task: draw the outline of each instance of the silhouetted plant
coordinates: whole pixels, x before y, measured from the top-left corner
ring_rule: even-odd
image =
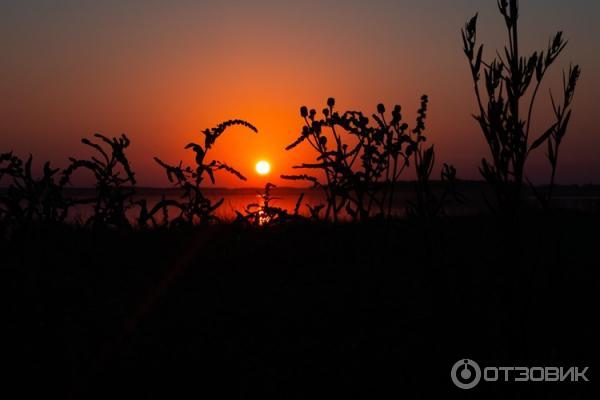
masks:
[[[435,164],[435,153],[433,145],[425,148],[422,144],[426,141],[423,135],[423,131],[425,128],[424,121],[426,116],[428,101],[427,96],[423,96],[421,100],[421,105],[418,111],[417,122],[416,126],[412,131],[411,146],[409,153],[412,153],[416,179],[415,184],[416,202],[409,202],[408,211],[408,215],[423,217],[433,217],[438,216],[444,212],[445,201],[448,194],[452,193],[456,196],[454,189],[454,183],[456,176],[456,171],[454,167],[444,164],[441,174],[442,183],[447,183],[450,185],[445,185],[444,192],[438,197],[433,191],[430,178]],[[391,209],[391,200],[389,208]]]
[[[413,157],[418,177],[417,188],[419,214],[426,214],[426,203],[432,200],[429,184],[429,177],[434,161],[434,151],[433,146],[423,149],[427,100],[427,96],[423,96],[415,128],[409,133],[407,124],[402,122],[401,106],[395,105],[388,123],[384,105],[378,104],[376,114],[372,114],[373,124],[363,113],[356,111],[348,111],[341,114],[334,110],[335,100],[330,98],[323,112],[323,118],[317,119],[315,110],[302,106],[300,113],[305,122],[301,136],[285,149],[290,150],[306,141],[317,153],[316,163],[306,163],[293,167],[300,169],[313,169],[322,171],[326,182],[321,183],[317,177],[305,174],[293,175],[281,175],[283,179],[307,181],[322,189],[326,195],[327,203],[324,218],[336,221],[342,209],[355,220],[378,216],[392,217],[393,211],[395,187]]]
[[[314,206],[309,204],[306,205],[309,210],[310,215],[310,219],[314,221],[318,221],[320,218],[320,212],[325,208],[325,204],[319,204]]]
[[[76,200],[77,204],[93,204],[93,215],[87,219],[86,225],[101,226],[130,227],[126,213],[133,205],[132,197],[135,193],[136,180],[124,150],[130,145],[130,141],[125,134],[118,138],[114,137],[110,139],[100,134],[95,134],[94,137],[100,140],[99,144],[85,138],[81,140],[83,144],[92,148],[97,152],[97,156],[93,156],[88,160],[70,158],[71,164],[63,173],[63,180],[67,182],[75,172],[82,169],[91,172],[95,179],[95,195],[91,198]]]
[[[482,130],[491,152],[491,160],[484,158],[480,170],[484,178],[494,188],[499,210],[504,213],[516,213],[520,206],[527,158],[532,151],[546,143],[548,147],[548,157],[552,168],[549,198],[552,194],[560,144],[566,132],[571,112],[570,107],[580,71],[579,67],[570,68],[564,80],[564,100],[561,106],[554,105],[555,122],[534,140],[530,142],[530,133],[532,122],[532,115],[538,91],[547,71],[563,50],[567,43],[563,38],[562,32],[558,32],[549,43],[546,51],[535,52],[526,58],[520,54],[518,27],[519,5],[517,0],[498,0],[498,7],[504,19],[508,33],[509,43],[504,49],[504,55],[498,54],[490,63],[483,60],[483,45],[476,47],[477,15],[467,22],[462,31],[464,51],[469,61],[479,111],[475,117]],[[481,71],[484,72],[486,100],[480,89]],[[529,103],[524,111],[523,104],[534,82],[533,90],[530,94]]]
[[[545,201],[548,206],[553,195],[560,145],[564,136],[565,136],[571,115],[571,107],[575,91],[576,85],[580,75],[580,69],[577,65],[574,67],[570,66],[568,72],[563,71],[563,95],[562,104],[557,104],[551,95],[552,105],[556,123],[552,132],[548,138],[547,143],[548,148],[547,157],[551,166],[551,174],[549,188]]]
[[[169,223],[169,215],[168,213],[169,207],[177,208],[179,204],[178,201],[166,199],[164,195],[163,195],[162,199],[149,209],[147,199],[142,199],[138,200],[134,203],[140,208],[137,218],[137,227],[144,229],[150,227],[150,222],[152,229],[161,226],[166,227]],[[156,217],[158,212],[162,212],[162,216],[159,223]]]
[[[237,222],[245,222],[255,226],[269,226],[288,221],[292,219],[300,219],[299,211],[304,194],[300,195],[296,203],[293,214],[290,214],[287,210],[271,205],[271,202],[278,199],[271,194],[271,190],[276,187],[274,184],[266,183],[263,193],[257,193],[257,197],[261,200],[257,203],[248,204],[244,209],[244,214],[236,210]]]
[[[32,155],[24,162],[12,153],[5,153],[0,155],[0,185],[5,177],[9,177],[9,184],[6,190],[0,194],[0,219],[5,227],[10,224],[23,225],[34,223],[46,224],[64,222],[67,216],[71,202],[63,196],[63,187],[66,181],[62,179],[58,181],[55,179],[59,169],[50,168],[50,163],[46,162],[43,167],[41,177],[36,179],[32,172]]]
[[[456,174],[456,169],[451,165],[444,163],[440,174],[441,180],[441,187],[438,194],[433,189],[430,181],[431,169],[419,171],[416,183],[416,192],[417,190],[416,202],[408,201],[407,214],[414,217],[432,217],[447,216],[446,208],[451,201],[455,203],[462,204],[466,202],[465,198],[457,189],[456,185],[457,181]],[[428,161],[421,165],[427,165]]]
[[[166,207],[172,207],[179,210],[179,214],[172,222],[179,224],[183,223],[190,224],[199,223],[203,224],[218,220],[214,212],[223,204],[224,198],[214,202],[204,195],[202,187],[206,177],[210,178],[211,184],[215,184],[215,172],[221,170],[231,173],[241,180],[247,180],[242,174],[232,167],[220,161],[214,160],[205,163],[206,155],[220,135],[229,127],[237,125],[246,127],[253,131],[259,132],[254,126],[245,121],[237,119],[225,121],[213,128],[202,131],[204,138],[204,147],[196,143],[189,143],[185,148],[194,150],[196,167],[184,166],[182,161],[177,166],[170,165],[155,157],[155,161],[165,170],[169,181],[182,190],[181,201],[160,201],[150,214],[151,215],[161,209],[166,213]]]

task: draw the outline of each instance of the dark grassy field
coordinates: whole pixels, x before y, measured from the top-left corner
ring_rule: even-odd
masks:
[[[59,398],[201,398],[216,390],[217,398],[307,398],[322,397],[401,398],[404,393],[412,397],[511,398],[585,398],[593,383],[483,384],[468,393],[452,387],[449,368],[463,356],[485,365],[590,366],[592,383],[598,296],[597,244],[598,215],[562,214],[525,218],[514,235],[515,226],[486,216],[425,222],[411,219],[385,224],[293,224],[265,229],[226,225],[190,229],[123,232],[92,232],[69,226],[30,230],[2,242],[2,292],[8,297],[3,358],[9,367],[8,384],[16,386],[23,398],[57,393]]]

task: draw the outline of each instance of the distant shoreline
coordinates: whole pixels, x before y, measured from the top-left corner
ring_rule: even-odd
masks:
[[[555,196],[579,197],[588,197],[595,198],[600,197],[600,184],[563,184],[555,186]],[[265,191],[263,187],[218,187],[206,186],[201,189],[207,192],[241,194],[261,192]],[[482,181],[459,181],[457,184],[457,190],[466,192],[483,191],[489,190],[488,185]],[[180,189],[176,187],[164,187],[142,186],[136,188],[137,194],[157,194],[178,192]],[[275,192],[283,193],[287,192],[292,193],[296,193],[306,191],[317,191],[321,189],[310,186],[304,187],[278,186],[272,189]],[[84,186],[86,187],[64,187],[65,192],[73,194],[82,193],[88,193],[94,191],[94,187]],[[402,188],[407,188],[415,183],[413,181],[398,182],[397,187]],[[433,188],[438,187],[443,184],[441,181],[432,181]],[[0,192],[5,192],[9,186],[0,186]],[[542,190],[548,185],[539,185],[535,188]]]

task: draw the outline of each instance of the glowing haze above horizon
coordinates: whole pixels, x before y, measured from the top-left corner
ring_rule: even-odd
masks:
[[[489,153],[472,115],[475,104],[467,63],[461,50],[460,27],[476,12],[480,12],[480,40],[486,44],[488,58],[506,39],[495,0],[329,1],[87,1],[11,0],[3,2],[0,18],[1,69],[0,152],[12,150],[22,156],[32,153],[38,167],[47,159],[63,167],[68,157],[89,154],[79,140],[98,131],[111,137],[125,132],[133,142],[128,153],[141,186],[166,186],[163,170],[151,159],[155,156],[172,163],[194,160],[183,148],[187,143],[201,140],[200,130],[232,118],[243,118],[259,128],[258,135],[239,127],[229,130],[219,139],[211,156],[234,166],[249,178],[244,183],[225,173],[219,175],[218,186],[262,186],[268,181],[281,185],[280,174],[291,173],[293,164],[312,160],[313,154],[306,145],[287,153],[284,148],[298,136],[303,123],[299,115],[300,105],[322,110],[328,97],[336,97],[338,109],[359,109],[372,113],[380,101],[389,107],[400,103],[411,125],[422,93],[430,96],[426,135],[436,146],[438,163],[454,163],[462,179],[479,179],[478,161]],[[583,72],[576,94],[573,119],[562,149],[558,180],[562,183],[600,183],[600,113],[596,112],[600,82],[599,29],[600,3],[587,1],[532,0],[521,2],[521,30],[524,51],[544,48],[551,34],[562,29],[570,42],[548,78],[539,98],[534,127],[541,129],[550,116],[549,88],[560,91],[560,70],[571,62],[581,64]],[[547,181],[547,168],[541,151],[529,164],[529,177],[540,183]],[[270,164],[271,173],[259,175],[254,166],[263,159]]]

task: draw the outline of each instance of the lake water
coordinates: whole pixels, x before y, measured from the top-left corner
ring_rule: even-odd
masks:
[[[261,203],[260,189],[206,189],[205,194],[211,201],[215,202],[223,198],[224,202],[215,212],[216,216],[223,220],[228,221],[235,219],[236,215],[235,211],[242,211],[251,203]],[[274,188],[271,193],[274,198],[270,205],[284,209],[292,213],[300,195],[304,193],[302,204],[299,211],[301,215],[306,216],[310,215],[307,205],[315,206],[319,204],[326,204],[326,200],[322,190],[316,189]],[[460,191],[466,198],[466,203],[462,204],[450,202],[445,210],[451,215],[471,215],[486,211],[486,206],[483,200],[481,185],[474,188],[465,187]],[[565,208],[583,211],[600,210],[600,197],[596,196],[564,194],[554,199],[555,206]],[[149,210],[163,198],[178,200],[180,193],[174,190],[150,189],[140,189],[134,200],[143,198],[147,200]],[[410,185],[396,190],[395,203],[392,209],[394,214],[398,216],[406,216],[406,209],[409,202],[414,199],[414,193]],[[92,216],[92,205],[79,205],[70,213],[69,220],[84,220]],[[139,206],[129,210],[130,219],[134,222],[139,212]],[[79,192],[75,197],[84,197],[94,193],[88,190]],[[170,213],[171,218],[178,214],[174,208]],[[341,219],[348,219],[347,215],[342,212]],[[529,198],[529,202],[533,204],[537,201],[533,198]],[[156,217],[159,219],[163,216],[159,213]]]
[[[214,203],[224,198],[223,204],[214,212],[217,217],[225,221],[230,221],[236,218],[236,210],[244,214],[244,209],[251,204],[262,204],[261,191],[257,189],[207,189],[204,195]],[[270,192],[273,199],[270,204],[273,207],[278,207],[293,213],[300,196],[304,194],[299,211],[300,215],[310,216],[308,205],[315,206],[326,203],[326,198],[321,190],[311,189],[275,188]],[[134,197],[134,201],[144,198],[147,202],[149,210],[163,198],[168,199],[179,200],[180,196],[177,191],[169,190],[162,191],[153,189],[149,190],[142,190]],[[92,215],[93,209],[92,205],[77,205],[70,215],[69,220],[85,220]],[[396,213],[401,214],[405,212],[405,201],[401,203],[399,194],[399,201],[393,209]],[[139,206],[129,210],[130,219],[134,221],[139,212]],[[170,209],[170,218],[177,215],[177,209]],[[81,194],[75,197],[85,198],[85,195]],[[156,216],[159,220],[162,216],[160,212]]]

